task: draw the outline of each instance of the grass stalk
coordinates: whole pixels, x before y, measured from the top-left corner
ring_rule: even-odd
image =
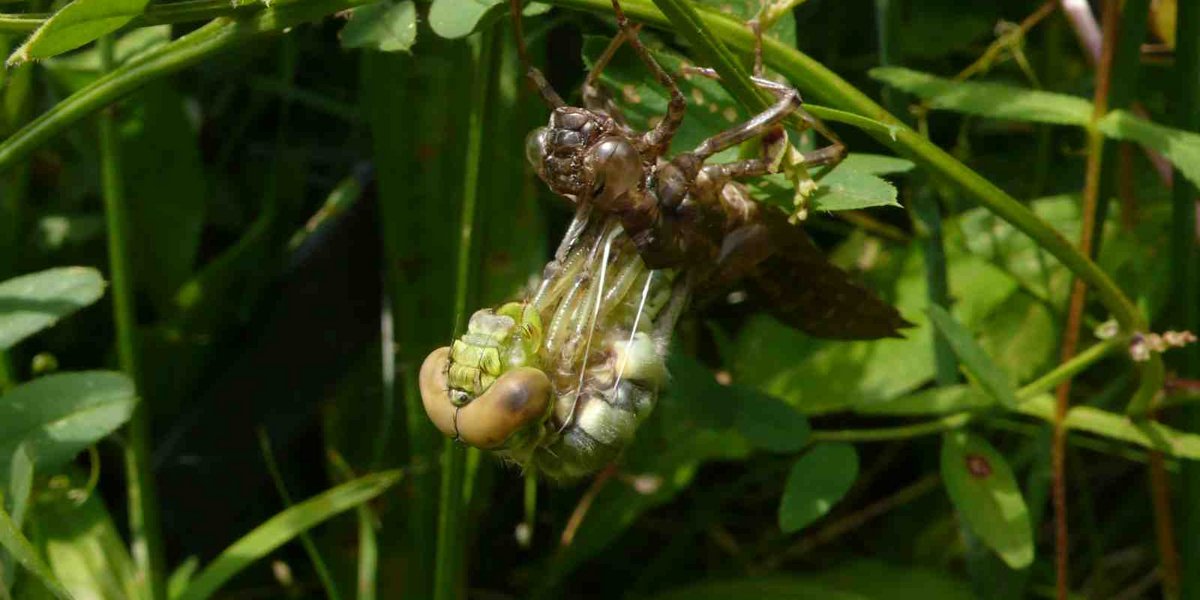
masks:
[[[498,37],[494,27],[483,30],[470,40],[474,61],[474,69],[464,166],[461,216],[458,240],[454,310],[454,333],[459,335],[465,328],[468,308],[473,294],[473,275],[476,271],[478,250],[474,241],[479,204],[480,178],[484,157],[483,131],[492,80],[492,62]],[[466,509],[470,499],[465,497],[467,452],[465,447],[454,440],[445,439],[442,454],[442,479],[440,488],[434,584],[434,599],[448,600],[462,596],[464,585],[462,578],[466,547],[465,532]]]
[[[139,391],[143,392],[138,345],[133,276],[128,249],[130,231],[121,164],[121,152],[114,107],[110,106],[98,115],[102,186],[109,259],[111,290],[119,365]],[[152,475],[150,417],[147,398],[143,396],[135,408],[129,424],[125,458],[132,555],[149,598],[159,600],[166,597],[165,578],[166,568],[155,487]],[[112,39],[106,36],[99,41],[103,68],[111,71],[113,63]]]
[[[1200,332],[1200,306],[1194,300],[1200,296],[1200,251],[1197,247],[1196,206],[1200,191],[1176,171],[1172,200],[1171,256],[1174,297],[1186,300],[1179,303],[1175,324],[1178,328]],[[1176,60],[1177,80],[1180,84],[1173,102],[1176,111],[1176,126],[1191,131],[1200,131],[1200,2],[1178,2]],[[1179,506],[1183,507],[1177,537],[1181,541],[1180,598],[1187,600],[1200,600],[1200,509],[1200,461],[1185,461],[1182,465],[1181,489]],[[1180,376],[1193,379],[1200,378],[1200,347],[1193,345],[1178,351],[1176,367]],[[1200,404],[1183,408],[1180,423],[1186,431],[1200,431]]]

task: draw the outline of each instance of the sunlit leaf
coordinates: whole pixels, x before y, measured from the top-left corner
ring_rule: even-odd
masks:
[[[843,443],[819,444],[798,459],[791,468],[780,503],[779,514],[779,526],[787,534],[804,528],[829,512],[850,488],[857,478],[859,466],[858,456],[852,445]]]
[[[987,441],[966,431],[960,430],[944,434],[941,455],[941,471],[945,488],[961,518],[974,533],[1012,568],[1019,569],[1028,566],[1034,558],[1033,532],[1027,507],[1008,463]]]
[[[473,32],[484,20],[497,16],[507,10],[508,3],[503,0],[434,0],[429,10],[429,23],[434,32],[439,36],[452,39],[464,37]]]
[[[942,307],[932,304],[927,310],[932,323],[947,342],[964,367],[988,394],[998,402],[1007,406],[1015,406],[1017,402],[1014,388],[1007,374],[1000,370],[967,330],[960,324]]]
[[[388,471],[365,476],[335,487],[285,510],[263,523],[228,547],[197,575],[177,600],[202,600],[210,597],[230,579],[255,562],[266,556],[311,527],[377,496],[400,480],[401,471]]]
[[[59,267],[10,279],[0,283],[0,350],[6,350],[24,338],[52,325],[62,318],[94,302],[102,296],[105,284],[99,272],[92,268],[78,267]]]
[[[884,175],[908,172],[914,168],[916,164],[906,159],[892,156],[862,153],[849,153],[836,168],[849,170],[872,175]]]
[[[851,167],[841,165],[819,181],[820,186],[812,199],[812,208],[817,211],[831,211],[860,209],[881,206],[899,206],[896,188],[886,181],[874,175],[858,171]]]
[[[10,65],[46,58],[80,47],[118,29],[142,14],[150,0],[74,0],[55,13],[34,32],[27,41],[13,52],[7,60]]]
[[[19,444],[27,443],[35,464],[40,469],[54,468],[73,458],[78,452],[114,431],[127,421],[136,403],[136,398],[132,382],[123,374],[105,371],[90,371],[49,375],[21,385],[0,396],[0,455],[10,456]],[[0,480],[7,478],[8,465],[0,461]]]
[[[415,5],[412,0],[384,0],[374,4],[358,7],[352,11],[350,19],[343,28],[339,37],[343,48],[364,48],[385,52],[409,51],[415,41],[417,32],[417,17]],[[468,0],[463,5],[472,5],[472,1]]]
[[[1195,185],[1200,186],[1200,133],[1185,131],[1157,124],[1138,117],[1128,111],[1118,110],[1110,113],[1100,120],[1098,127],[1105,135],[1118,139],[1135,142],[1155,149],[1174,164],[1177,169]]]
[[[869,71],[872,77],[896,88],[912,94],[926,101],[932,108],[948,110],[998,119],[1082,126],[1087,124],[1092,113],[1091,103],[1084,99],[1068,95],[1040,91],[997,83],[957,81],[898,67],[881,67]]]
[[[430,26],[437,35],[450,39],[462,38],[480,29],[507,14],[508,4],[505,0],[434,0],[429,11]],[[537,2],[529,2],[522,11],[524,18],[545,13],[550,9],[550,5]]]

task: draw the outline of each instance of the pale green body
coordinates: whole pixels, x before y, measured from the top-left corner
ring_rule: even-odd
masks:
[[[675,321],[687,300],[687,285],[673,270],[648,270],[615,219],[601,215],[593,221],[586,209],[578,213],[570,231],[528,301],[477,312],[470,320],[468,332],[453,343],[448,371],[449,397],[456,406],[463,406],[484,393],[503,373],[518,367],[537,367],[549,377],[555,392],[543,418],[512,434],[502,447],[493,449],[500,455],[557,480],[583,476],[614,460],[631,440],[639,424],[649,415],[667,376],[664,360]]]

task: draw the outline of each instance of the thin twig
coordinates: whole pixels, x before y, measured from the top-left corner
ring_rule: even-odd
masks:
[[[1104,8],[1102,49],[1097,69],[1092,118],[1088,131],[1088,151],[1082,210],[1083,218],[1079,251],[1090,256],[1099,194],[1104,139],[1096,124],[1107,112],[1110,78],[1119,22],[1120,8],[1118,0],[1107,0]],[[1060,600],[1067,600],[1069,588],[1069,547],[1065,467],[1067,430],[1066,423],[1071,383],[1069,377],[1059,385],[1056,395],[1051,463],[1053,476],[1053,503],[1055,511],[1055,535],[1056,597]],[[1074,278],[1061,351],[1061,361],[1065,362],[1074,357],[1077,348],[1087,289],[1086,283],[1082,279]],[[1073,10],[1067,6],[1075,3],[1064,1],[1064,10]]]

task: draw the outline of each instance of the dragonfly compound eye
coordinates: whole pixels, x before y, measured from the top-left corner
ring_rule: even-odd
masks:
[[[594,204],[608,210],[623,208],[616,203],[630,191],[636,189],[642,177],[643,171],[639,153],[627,140],[616,137],[603,138],[589,150],[585,160],[585,168],[595,175],[592,190]]]
[[[547,144],[549,133],[549,129],[545,127],[541,127],[534,130],[527,136],[525,146],[526,159],[531,166],[540,174],[543,169],[543,159],[548,153]]]
[[[424,406],[431,421],[445,435],[455,437],[472,446],[487,449],[501,448],[514,435],[539,426],[546,416],[553,392],[549,378],[541,370],[530,367],[515,368],[504,373],[480,395],[461,406],[457,406],[451,401],[448,374],[451,350],[448,346],[433,351],[423,363],[419,377],[420,389]]]

